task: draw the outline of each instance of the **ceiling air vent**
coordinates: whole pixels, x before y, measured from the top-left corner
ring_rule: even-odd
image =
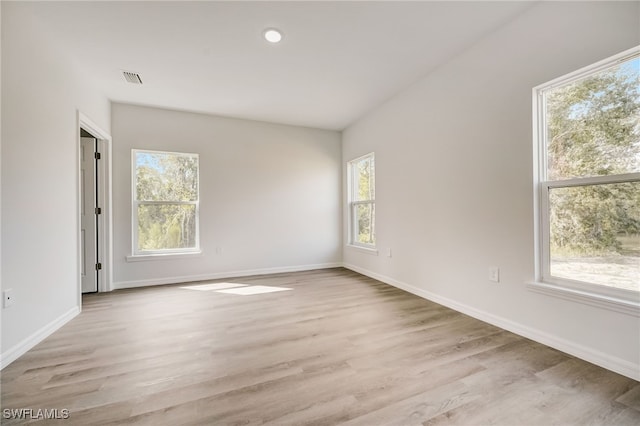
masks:
[[[123,74],[126,81],[133,84],[142,84],[142,82],[141,78],[139,74],[133,72],[123,71]]]

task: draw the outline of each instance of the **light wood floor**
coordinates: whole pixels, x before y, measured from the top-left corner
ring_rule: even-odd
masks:
[[[289,291],[245,296],[164,286],[84,296],[82,314],[2,371],[2,408],[70,409],[70,419],[53,424],[251,425],[256,424],[289,425],[297,424],[410,425],[640,425],[640,383],[582,361],[366,277],[340,268],[318,271],[243,278],[231,282],[293,288]]]

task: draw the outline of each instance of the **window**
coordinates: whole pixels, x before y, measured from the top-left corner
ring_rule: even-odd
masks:
[[[375,248],[375,169],[374,152],[348,162],[348,175],[349,187],[348,191],[349,209],[349,220],[350,244],[367,248]]]
[[[539,261],[538,281],[598,299],[612,299],[632,302],[637,305],[640,300],[640,48],[635,48],[622,54],[555,80],[534,89],[536,146],[539,154],[537,160],[537,202]]]
[[[199,248],[198,221],[199,217],[199,156],[193,154],[136,150],[132,150],[133,190],[132,214],[133,218],[133,255],[140,255],[198,252]]]

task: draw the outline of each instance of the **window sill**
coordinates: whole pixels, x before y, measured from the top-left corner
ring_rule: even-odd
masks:
[[[601,308],[637,317],[640,317],[640,299],[637,301],[631,301],[574,289],[564,287],[548,283],[540,282],[529,282],[526,287],[532,291],[539,293]]]
[[[126,261],[129,262],[152,261],[163,260],[177,260],[187,258],[201,257],[203,253],[200,249],[199,251],[190,252],[172,253],[151,254],[137,255],[132,255],[126,256]]]
[[[378,256],[378,250],[374,248],[370,248],[349,244],[345,246],[352,250],[371,255]]]

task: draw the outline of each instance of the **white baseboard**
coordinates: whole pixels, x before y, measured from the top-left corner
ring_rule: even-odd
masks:
[[[331,268],[342,267],[342,262],[329,263],[268,268],[245,270],[221,272],[196,275],[167,277],[163,278],[115,282],[111,285],[114,290],[158,285],[173,284],[197,281],[243,277],[258,275],[306,271]]]
[[[548,346],[622,375],[640,381],[640,364],[636,364],[578,344],[570,341],[507,319],[453,300],[380,274],[349,264],[343,264],[343,267],[406,291],[493,325]]]
[[[12,347],[3,352],[0,356],[0,369],[4,368],[56,331],[80,313],[80,308],[76,306],[50,323],[40,329]]]

